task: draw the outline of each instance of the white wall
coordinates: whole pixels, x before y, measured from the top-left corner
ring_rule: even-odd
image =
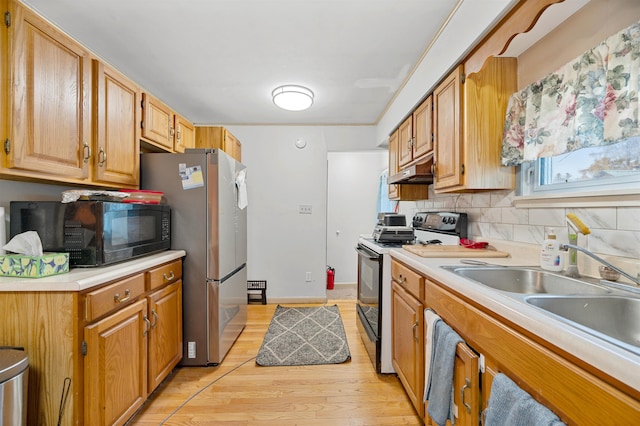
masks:
[[[335,268],[335,284],[352,284],[357,282],[357,254],[354,249],[357,244],[359,235],[371,233],[376,222],[376,211],[380,173],[388,167],[388,150],[383,150],[360,152],[328,152],[327,247],[327,264]]]
[[[248,279],[253,280],[267,280],[267,296],[269,302],[299,302],[324,300],[326,296],[327,212],[327,161],[328,145],[336,148],[345,147],[371,146],[371,141],[374,137],[374,127],[368,126],[227,126],[242,143],[242,161],[247,167],[248,205]],[[312,214],[299,214],[300,204],[312,205]],[[299,138],[306,140],[308,146],[299,150],[294,143]],[[305,281],[307,271],[311,273],[311,282]]]

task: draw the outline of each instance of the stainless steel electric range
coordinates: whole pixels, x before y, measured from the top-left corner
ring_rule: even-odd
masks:
[[[414,215],[411,226],[407,226],[403,215],[381,213],[377,224],[371,237],[361,237],[356,248],[358,255],[357,326],[368,353],[378,373],[395,373],[392,363],[391,326],[391,257],[389,253],[390,249],[401,249],[403,245],[414,244],[427,244],[458,245],[461,238],[467,238],[467,217],[466,213],[444,212],[419,212]]]

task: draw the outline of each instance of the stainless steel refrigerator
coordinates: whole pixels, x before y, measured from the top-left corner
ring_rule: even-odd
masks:
[[[141,188],[162,191],[172,210],[172,228],[171,243],[172,249],[186,249],[183,272],[183,359],[180,365],[191,366],[217,365],[221,362],[245,326],[247,317],[247,281],[246,186],[242,185],[247,168],[219,149],[190,149],[181,154],[163,153],[141,153]]]

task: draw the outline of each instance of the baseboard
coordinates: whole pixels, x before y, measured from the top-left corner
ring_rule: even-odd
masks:
[[[357,283],[335,283],[334,285],[334,289],[339,288],[344,288],[357,286]]]
[[[323,304],[327,302],[327,297],[309,298],[279,298],[267,297],[267,304]]]

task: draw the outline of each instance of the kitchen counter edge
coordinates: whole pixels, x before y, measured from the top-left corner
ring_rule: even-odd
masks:
[[[102,284],[116,280],[183,257],[187,254],[184,250],[169,250],[128,261],[107,266],[90,268],[72,268],[68,273],[39,278],[28,278],[0,277],[0,292],[67,291],[83,291]]]

